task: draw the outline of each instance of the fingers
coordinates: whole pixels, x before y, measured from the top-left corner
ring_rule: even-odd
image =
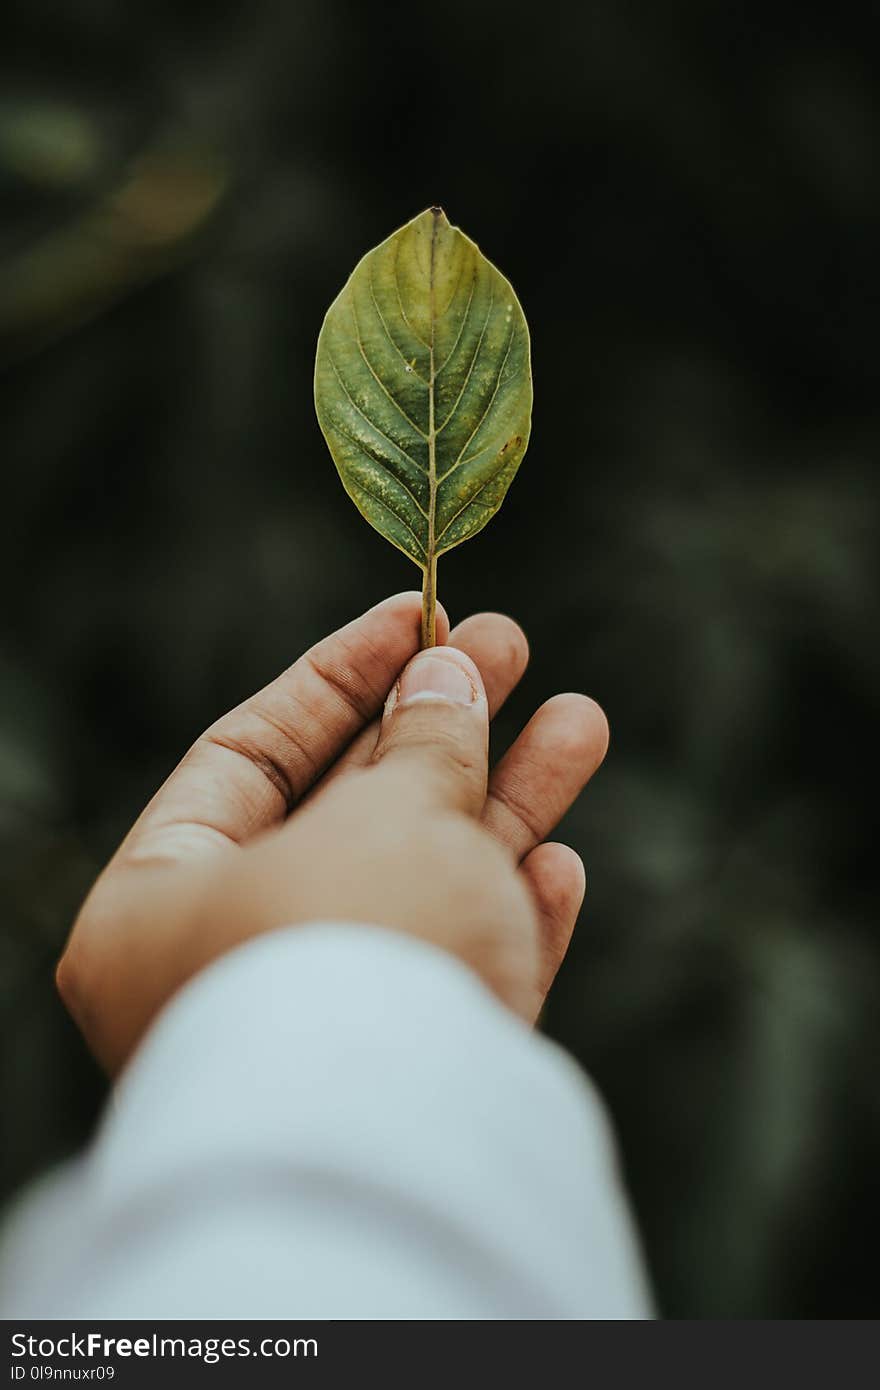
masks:
[[[482,823],[520,859],[550,834],[603,760],[608,746],[608,725],[602,709],[588,697],[577,694],[561,694],[547,701],[536,713],[492,772]]]
[[[462,651],[444,646],[421,652],[404,668],[389,697],[373,759],[380,769],[399,778],[399,795],[436,809],[459,810],[478,816],[485,802],[488,758],[488,708],[483,680],[475,663]]]
[[[202,735],[148,807],[126,842],[126,852],[140,858],[183,858],[208,848],[238,843],[283,820],[290,809],[364,725],[379,713],[394,679],[420,645],[421,596],[416,592],[400,594],[382,603],[314,646],[273,682],[220,719]],[[438,632],[445,641],[449,622],[438,608]]]
[[[529,659],[528,642],[522,630],[510,617],[496,613],[480,613],[467,618],[449,634],[449,644],[471,657],[482,675],[491,720],[523,676]],[[342,774],[354,768],[367,766],[373,758],[379,731],[379,720],[361,732],[342,756],[329,770],[317,789],[318,793]]]
[[[529,661],[529,646],[524,632],[514,620],[500,613],[486,612],[470,616],[455,627],[449,635],[450,645],[464,652],[472,658],[481,673],[486,691],[490,718],[493,718],[522,678]]]
[[[532,1019],[537,1017],[567,950],[584,897],[585,887],[585,874],[582,861],[575,851],[560,843],[548,842],[539,845],[528,854],[520,867],[532,894],[539,919],[539,956]]]

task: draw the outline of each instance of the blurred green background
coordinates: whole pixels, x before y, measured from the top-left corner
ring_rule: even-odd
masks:
[[[33,0],[5,15],[0,53],[0,333],[3,506],[0,771],[3,1183],[7,1192],[86,1139],[105,1090],[51,992],[51,969],[80,897],[147,797],[202,727],[289,662],[305,645],[419,575],[364,524],[344,495],[313,417],[310,374],[321,316],[360,254],[428,204],[440,202],[514,281],[532,327],[536,404],[531,450],[498,520],[441,565],[441,596],[454,619],[476,608],[503,608],[527,628],[534,664],[495,732],[501,749],[539,700],[559,689],[585,689],[606,705],[614,733],[609,761],[562,831],[588,861],[589,902],[546,1024],[591,1070],[609,1101],[662,1309],[672,1317],[864,1316],[877,1311],[880,1014],[871,751],[880,672],[876,635],[879,129],[875,63],[880,26],[870,7],[623,0],[531,7],[449,0],[439,8],[406,3]]]

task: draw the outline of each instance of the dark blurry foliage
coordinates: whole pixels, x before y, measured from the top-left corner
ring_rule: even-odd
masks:
[[[880,1012],[871,754],[880,671],[876,631],[880,126],[874,67],[880,28],[869,7],[633,0],[538,8],[449,0],[441,7],[306,0],[294,4],[30,0],[6,15],[0,61],[0,331],[5,623],[0,644],[0,825],[4,1166],[7,1191],[86,1138],[104,1088],[52,995],[51,970],[78,899],[139,808],[199,729],[333,626],[420,576],[363,525],[343,494],[314,420],[310,379],[320,317],[359,255],[423,206],[439,201],[512,276],[532,326],[536,397],[533,443],[498,524],[445,562],[442,597],[453,616],[499,606],[522,620],[533,646],[533,667],[496,729],[502,747],[538,701],[559,688],[587,689],[607,706],[614,731],[609,762],[562,830],[588,861],[589,903],[546,1024],[589,1068],[610,1104],[662,1309],[671,1316],[858,1316],[877,1311]]]

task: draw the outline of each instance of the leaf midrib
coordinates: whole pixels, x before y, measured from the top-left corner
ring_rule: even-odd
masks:
[[[426,559],[426,566],[430,569],[434,561],[437,484],[436,457],[435,398],[435,268],[436,246],[439,216],[433,211],[429,266],[429,300],[430,322],[428,402],[429,408],[428,431],[429,497],[428,516],[428,539]]]

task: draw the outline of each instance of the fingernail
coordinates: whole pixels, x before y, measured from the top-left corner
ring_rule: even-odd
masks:
[[[453,658],[436,656],[429,653],[423,653],[413,659],[405,669],[400,678],[396,704],[401,705],[423,700],[439,700],[468,706],[476,701],[478,692],[471,676],[466,669]]]

